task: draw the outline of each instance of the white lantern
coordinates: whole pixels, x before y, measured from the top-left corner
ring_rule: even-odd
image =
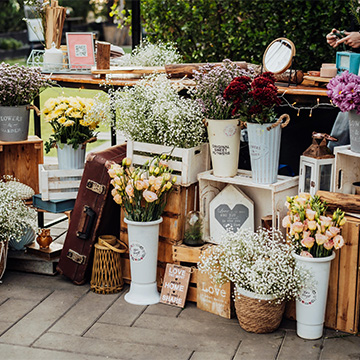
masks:
[[[320,133],[313,133],[313,143],[303,154],[300,159],[299,180],[299,193],[306,192],[314,196],[318,190],[328,191],[332,191],[333,187],[333,169],[335,161],[335,157],[327,147],[327,140],[337,141],[335,139],[326,134]]]

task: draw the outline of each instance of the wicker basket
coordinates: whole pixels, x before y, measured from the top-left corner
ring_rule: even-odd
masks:
[[[126,252],[127,248],[127,245],[119,240],[113,235],[103,235],[98,238],[98,243],[95,244],[94,257],[91,281],[90,284],[91,288],[95,293],[102,294],[110,294],[120,292],[123,287],[123,282],[120,254]]]
[[[240,296],[235,296],[235,306],[237,317],[241,327],[248,332],[259,333],[269,333],[275,331],[279,326],[282,319],[285,308],[285,301],[279,304],[275,304],[274,301],[268,300],[270,299],[265,300],[253,297],[254,294],[244,290],[240,290]]]
[[[8,240],[4,240],[6,241],[0,241],[0,279],[1,279],[5,271],[7,259],[8,247]]]

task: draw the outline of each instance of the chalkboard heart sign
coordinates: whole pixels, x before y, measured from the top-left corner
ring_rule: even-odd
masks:
[[[245,222],[249,216],[249,210],[246,206],[242,204],[238,204],[232,209],[226,204],[221,204],[215,208],[215,218],[221,225],[225,230],[229,230],[235,233]]]

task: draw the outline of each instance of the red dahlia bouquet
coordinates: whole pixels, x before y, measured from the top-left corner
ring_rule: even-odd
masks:
[[[243,121],[262,124],[265,123],[272,123],[276,122],[276,115],[274,109],[275,106],[279,105],[281,101],[277,96],[277,88],[275,85],[275,79],[272,73],[266,72],[257,76],[252,80],[250,77],[246,76],[235,77],[227,87],[224,92],[224,98],[228,101],[232,101],[233,105],[232,112],[232,116],[239,116],[243,118]]]

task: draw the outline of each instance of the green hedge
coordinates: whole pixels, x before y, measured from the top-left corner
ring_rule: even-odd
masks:
[[[141,11],[145,30],[150,41],[175,41],[186,62],[209,62],[220,61],[225,58],[233,60],[242,60],[253,63],[260,64],[267,45],[273,40],[279,37],[288,37],[295,45],[297,53],[296,59],[297,68],[305,71],[319,69],[322,62],[335,62],[335,50],[328,46],[325,39],[326,34],[334,27],[342,29],[350,26],[350,20],[349,1],[341,0],[319,0],[315,1],[295,0],[184,0],[141,0],[142,7]]]

